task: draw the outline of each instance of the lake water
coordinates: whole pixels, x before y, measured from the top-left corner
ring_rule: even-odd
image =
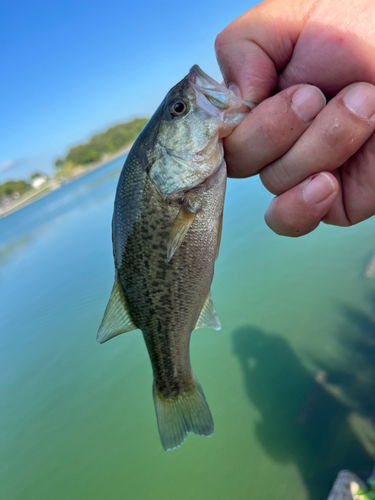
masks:
[[[262,215],[271,198],[256,178],[243,181],[229,180],[226,200],[222,243],[211,293],[223,327],[220,332],[203,328],[193,333],[191,343],[192,365],[207,397],[215,422],[215,433],[210,439],[189,435],[183,447],[164,454],[159,441],[152,397],[152,372],[141,332],[130,332],[101,345],[94,340],[111,290],[114,273],[111,244],[111,220],[115,188],[123,161],[122,157],[5,218],[0,223],[1,444],[0,498],[8,500],[76,500],[168,499],[190,500],[265,499],[325,500],[338,470],[348,468],[367,478],[370,473],[375,446],[373,418],[375,414],[375,280],[364,278],[364,271],[375,250],[375,218],[349,229],[321,226],[314,234],[295,240],[275,236],[265,225]]]

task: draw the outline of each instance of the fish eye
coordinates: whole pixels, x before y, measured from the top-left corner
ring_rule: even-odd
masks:
[[[168,112],[169,114],[172,118],[179,117],[185,114],[189,109],[187,103],[181,99],[175,99],[168,103]]]

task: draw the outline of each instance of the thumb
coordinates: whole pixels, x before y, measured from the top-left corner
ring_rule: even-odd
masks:
[[[217,37],[215,43],[216,57],[227,87],[231,87],[233,91],[244,99],[258,103],[273,94],[277,84],[277,72],[282,70],[288,63],[291,58],[294,47],[309,13],[311,1],[307,0],[290,0],[282,3],[277,0],[267,0],[237,19],[221,32]]]

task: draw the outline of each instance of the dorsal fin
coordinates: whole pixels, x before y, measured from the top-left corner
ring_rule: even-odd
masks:
[[[214,306],[211,297],[211,293],[209,292],[196,325],[194,329],[206,327],[208,328],[212,328],[216,330],[221,330],[221,325]]]
[[[137,329],[137,327],[133,322],[128,312],[126,301],[121,288],[117,274],[116,273],[115,281],[110,298],[105,311],[104,316],[97,335],[97,341],[101,344],[120,334]]]

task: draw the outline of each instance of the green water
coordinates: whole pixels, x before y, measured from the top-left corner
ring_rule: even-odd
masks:
[[[0,498],[8,500],[197,499],[265,499],[324,500],[339,469],[349,468],[366,477],[371,469],[372,418],[375,413],[375,281],[364,278],[364,270],[375,249],[375,218],[348,230],[323,226],[313,234],[296,241],[275,236],[263,223],[263,212],[271,197],[255,179],[229,182],[226,202],[222,243],[212,290],[213,299],[222,324],[222,331],[200,329],[192,334],[191,353],[193,368],[203,387],[215,421],[215,434],[209,439],[189,435],[183,447],[165,454],[159,442],[151,392],[152,374],[141,332],[126,333],[101,346],[94,340],[112,287],[113,271],[110,226],[115,188],[123,159],[118,159],[0,221],[1,444]],[[329,390],[316,383],[314,379],[319,370],[325,370]]]

